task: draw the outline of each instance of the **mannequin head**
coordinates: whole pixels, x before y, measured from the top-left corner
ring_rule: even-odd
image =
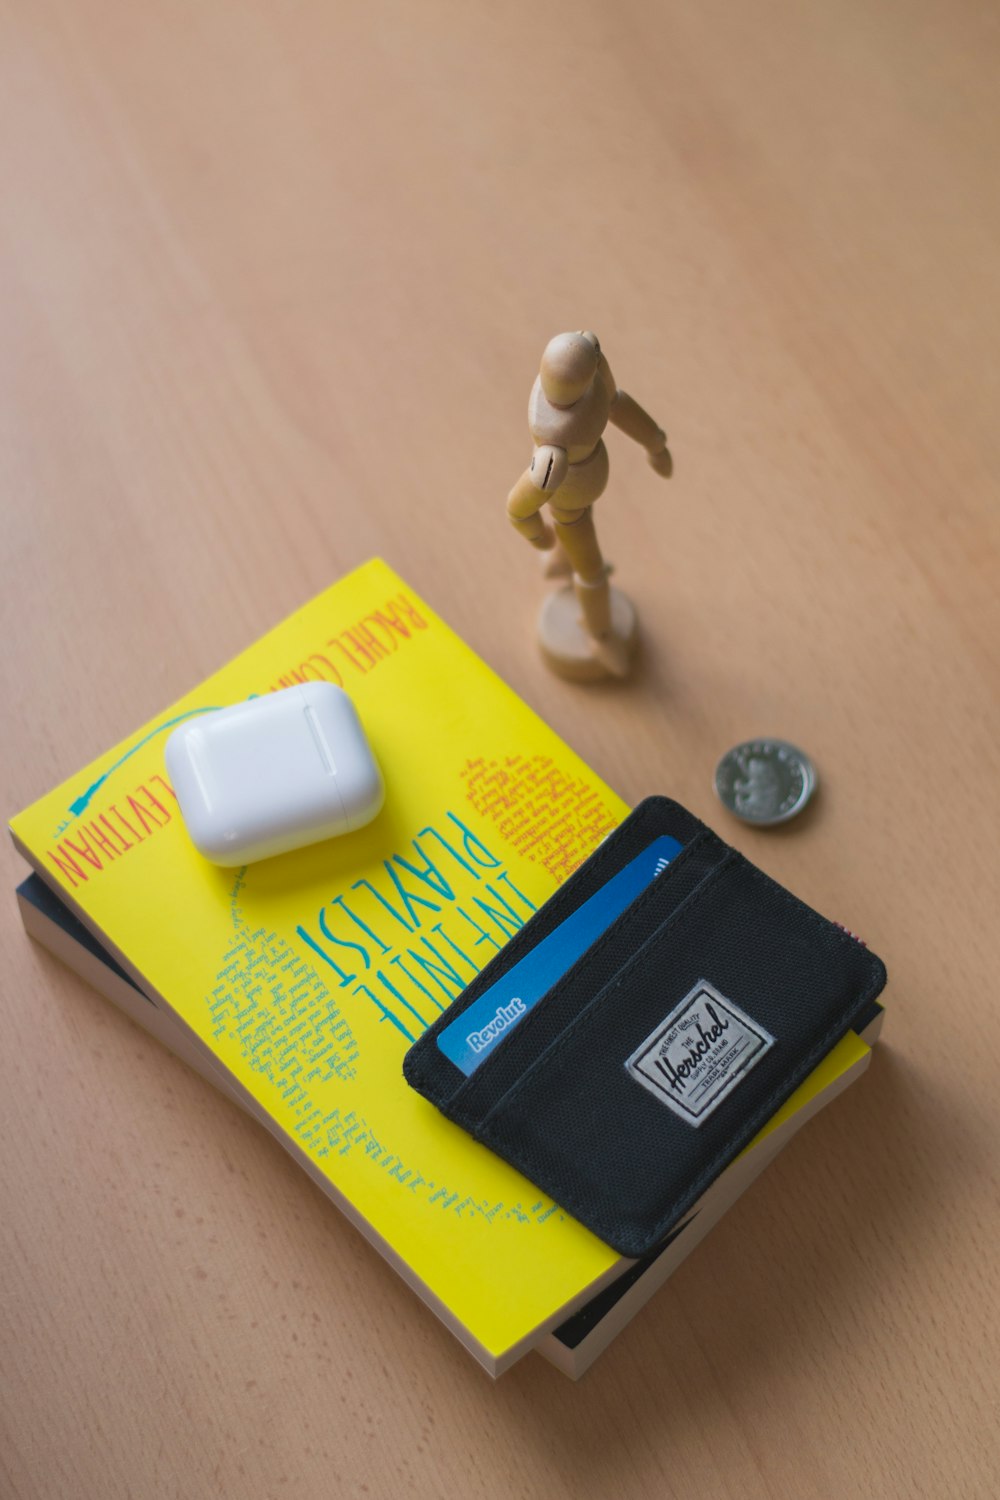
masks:
[[[541,387],[546,397],[554,406],[570,407],[587,392],[597,372],[600,360],[600,346],[595,334],[587,331],[560,334],[550,340],[543,353],[540,368]]]

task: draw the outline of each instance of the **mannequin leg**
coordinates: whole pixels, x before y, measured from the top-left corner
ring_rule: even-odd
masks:
[[[587,461],[570,465],[567,477],[549,504],[557,540],[573,570],[573,586],[558,589],[548,596],[539,619],[539,640],[544,658],[555,673],[567,678],[589,682],[606,677],[624,677],[628,672],[636,641],[637,628],[634,608],[620,590],[611,589],[608,579],[609,570],[597,542],[592,506],[605,489],[608,477],[607,453],[602,441]]]
[[[591,506],[574,514],[560,509],[557,516],[553,507],[553,517],[556,534],[572,564],[575,590],[589,634],[598,639],[606,637],[611,629],[610,598],[607,566],[604,561],[597,541]]]

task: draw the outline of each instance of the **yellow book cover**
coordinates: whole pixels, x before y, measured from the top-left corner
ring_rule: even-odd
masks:
[[[160,1005],[168,1008],[250,1094],[279,1137],[494,1373],[617,1271],[620,1257],[405,1085],[400,1067],[407,1047],[624,815],[628,808],[382,561],[374,560],[337,582],[151,723],[12,820],[12,834],[23,853]],[[238,870],[219,869],[198,855],[185,832],[165,768],[163,746],[171,728],[191,715],[315,678],[343,685],[358,708],[385,777],[387,802],[377,819],[362,831]]]

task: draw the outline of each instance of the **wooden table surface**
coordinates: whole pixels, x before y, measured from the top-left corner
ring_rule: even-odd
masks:
[[[2,6],[0,42],[0,497],[3,508],[3,788],[9,814],[104,750],[353,564],[380,552],[629,800],[660,790],[682,799],[813,904],[865,936],[891,971],[886,1046],[861,1084],[807,1129],[578,1386],[532,1355],[495,1386],[262,1131],[24,937],[11,893],[23,867],[5,853],[0,1330],[0,1491],[6,1497],[398,1496],[935,1497],[998,1494],[998,801],[1000,216],[996,14],[962,0],[720,3],[333,5],[314,0],[22,0]],[[612,432],[612,483],[597,513],[603,541],[642,616],[645,665],[627,688],[588,690],[550,679],[533,649],[537,561],[504,520],[504,497],[528,457],[525,400],[547,337],[578,325],[598,330],[619,380],[669,428],[677,471],[667,486]],[[813,810],[782,832],[758,834],[727,821],[710,791],[714,760],[735,740],[766,732],[794,739],[816,756],[823,787]]]

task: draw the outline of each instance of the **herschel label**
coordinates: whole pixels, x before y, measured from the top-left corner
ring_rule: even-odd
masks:
[[[700,980],[626,1061],[625,1067],[632,1077],[688,1123],[697,1127],[725,1100],[775,1042],[769,1033],[706,980]]]

